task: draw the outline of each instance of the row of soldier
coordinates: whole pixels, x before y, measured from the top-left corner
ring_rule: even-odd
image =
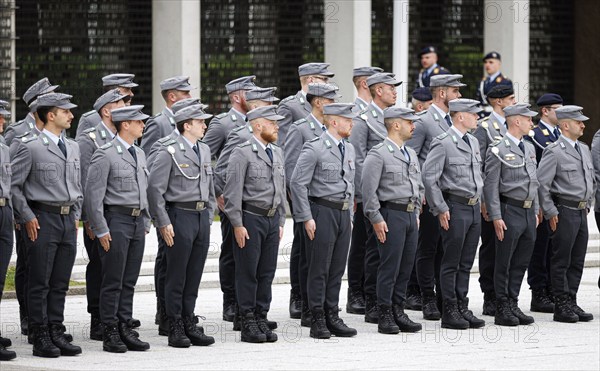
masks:
[[[155,269],[159,334],[168,336],[169,346],[209,345],[214,342],[197,324],[194,308],[207,251],[213,211],[219,210],[223,241],[219,266],[223,297],[223,319],[232,321],[245,342],[277,341],[275,322],[267,320],[279,241],[285,220],[284,197],[288,200],[295,219],[291,266],[290,316],[311,328],[311,337],[354,336],[357,331],[345,325],[338,314],[339,291],[347,260],[349,287],[347,312],[363,314],[383,333],[420,330],[421,325],[410,320],[403,309],[421,306],[425,320],[442,320],[442,327],[457,328],[480,327],[485,324],[468,309],[468,280],[480,233],[487,221],[493,227],[486,263],[491,267],[491,296],[485,291],[487,308],[495,312],[495,323],[503,325],[529,324],[534,318],[523,314],[517,304],[519,286],[531,257],[540,208],[553,227],[574,228],[557,222],[556,208],[579,215],[583,226],[589,193],[593,195],[593,169],[587,147],[579,145],[579,165],[546,161],[557,169],[572,168],[566,180],[585,187],[580,195],[560,184],[562,172],[546,170],[546,184],[537,179],[534,146],[521,140],[532,128],[532,112],[524,105],[515,105],[511,86],[498,86],[485,94],[495,113],[477,125],[478,101],[460,99],[460,75],[442,74],[430,77],[431,88],[415,90],[412,104],[423,112],[395,108],[397,79],[375,67],[355,68],[353,80],[359,94],[355,104],[337,103],[337,88],[327,82],[334,75],[325,63],[309,63],[298,67],[302,89],[294,96],[284,99],[275,110],[275,88],[257,88],[253,75],[236,79],[225,85],[233,108],[213,119],[206,133],[204,105],[189,95],[192,88],[184,76],[161,81],[161,91],[167,107],[151,119],[141,112],[142,106],[130,106],[134,75],[117,74],[104,77],[105,92],[79,121],[77,143],[63,136],[72,119],[70,96],[53,92],[57,88],[43,78],[24,94],[31,111],[25,120],[6,129],[11,163],[2,169],[14,178],[4,194],[7,206],[12,201],[15,213],[22,331],[28,333],[36,355],[50,357],[80,353],[62,324],[65,294],[75,255],[76,222],[84,220],[84,241],[90,260],[86,274],[91,339],[103,340],[103,349],[112,352],[149,349],[134,329],[141,324],[132,317],[132,300],[151,214],[160,240]],[[555,248],[553,276],[556,320],[571,321],[592,319],[575,302],[588,237],[583,235],[568,247]],[[541,102],[543,119],[551,115],[570,133],[558,147],[564,153],[583,131],[581,108]],[[567,238],[569,230],[552,238]],[[540,138],[533,143],[542,147],[546,142]]]

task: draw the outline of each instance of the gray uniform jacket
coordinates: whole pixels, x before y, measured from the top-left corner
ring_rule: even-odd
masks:
[[[169,141],[173,139],[177,139],[180,135],[178,130],[175,129],[168,135],[156,141],[152,146],[149,153],[146,156],[149,171],[152,172],[152,169],[156,155],[164,142]]]
[[[574,147],[561,135],[557,141],[547,146],[543,153],[538,169],[539,195],[540,205],[544,213],[545,218],[548,219],[559,214],[551,196],[556,196],[577,202],[586,201],[588,209],[592,205],[596,185],[595,176],[591,153],[587,145],[579,141],[577,143],[581,152],[581,156]]]
[[[150,206],[150,213],[155,220],[158,228],[164,227],[171,224],[167,211],[166,202],[193,202],[204,201],[212,224],[212,217],[216,206],[213,181],[213,170],[211,164],[210,148],[205,144],[198,141],[201,163],[196,153],[189,145],[183,137],[179,136],[178,138],[162,142],[161,148],[157,152],[149,178],[148,195]],[[169,153],[169,148],[174,149],[174,154]],[[187,177],[194,178],[200,176],[196,179],[188,179]]]
[[[406,145],[414,149],[418,156],[422,170],[426,159],[430,150],[432,140],[441,134],[445,133],[449,128],[448,124],[438,111],[432,104],[427,111],[419,112],[420,119],[415,122],[415,129],[413,133],[412,138],[407,141]]]
[[[312,106],[306,100],[301,90],[294,95],[287,97],[280,102],[277,109],[278,114],[283,116],[286,118],[279,121],[278,145],[283,145],[286,141],[287,135],[292,123],[302,118],[304,118],[312,112]]]
[[[242,203],[248,203],[264,209],[276,209],[279,213],[280,220],[278,225],[285,226],[285,175],[282,149],[272,143],[273,164],[267,154],[260,145],[257,139],[253,137],[245,143],[237,147],[231,155],[229,165],[227,169],[228,174],[223,192],[225,203],[225,213],[230,220],[233,227],[243,226]]]
[[[227,175],[227,169],[232,152],[240,145],[251,139],[253,135],[252,127],[249,123],[247,125],[233,129],[229,134],[226,142],[216,164],[214,180],[215,184],[215,193],[218,198],[223,194],[223,190],[225,186]]]
[[[242,127],[246,125],[245,119],[242,115],[232,108],[229,112],[220,114],[214,117],[211,121],[204,137],[202,141],[208,145],[211,150],[212,158],[216,161],[220,156],[229,134],[232,130],[238,127]]]
[[[415,151],[409,147],[405,147],[410,159],[406,159],[404,155],[390,139],[385,139],[383,143],[375,146],[369,152],[364,163],[362,188],[363,186],[363,207],[364,213],[373,224],[382,222],[384,219],[380,212],[380,201],[389,201],[404,204],[414,204],[416,215],[420,214],[421,202],[424,195],[424,188],[418,158]]]
[[[161,112],[151,117],[146,121],[144,134],[141,140],[141,147],[146,155],[148,157],[153,144],[160,139],[170,134],[176,127],[174,116],[171,110],[165,107]]]
[[[491,148],[487,152],[485,169],[484,192],[488,214],[491,220],[495,220],[502,219],[500,195],[521,201],[532,201],[532,207],[537,215],[539,210],[538,193],[539,183],[537,177],[537,165],[535,148],[532,144],[523,140],[525,151],[524,155],[516,144],[507,137],[494,143],[491,147],[497,147],[499,152],[497,155],[507,162],[513,165],[520,165],[524,163],[526,165],[519,167],[511,167],[501,162],[496,155],[493,154]]]
[[[83,132],[89,129],[97,126],[97,125],[103,121],[97,111],[92,110],[85,113],[81,116],[77,126],[76,135],[75,139],[79,139]]]
[[[384,140],[387,136],[387,130],[385,127],[383,114],[378,111],[371,102],[366,110],[353,119],[354,124],[351,132],[350,141],[353,145],[356,153],[356,163],[355,184],[356,190],[355,195],[357,202],[362,202],[362,184],[361,180],[363,168],[363,163],[369,150]]]
[[[56,144],[42,132],[39,136],[31,136],[23,139],[19,145],[15,155],[12,160],[11,167],[13,172],[11,192],[15,212],[22,222],[28,222],[36,217],[27,202],[32,201],[55,205],[72,205],[75,218],[80,220],[83,197],[81,185],[80,153],[78,144],[73,140],[66,138],[62,138],[67,150],[66,158]]]
[[[481,168],[482,159],[479,150],[479,143],[475,137],[467,133],[470,142],[470,146],[451,129],[445,133],[438,136],[431,142],[431,148],[422,169],[427,202],[433,214],[437,215],[450,210],[442,194],[447,193],[466,198],[481,198],[483,183]]]
[[[11,196],[11,183],[12,171],[10,158],[9,151],[9,147],[4,144],[0,144],[0,176],[1,174],[0,183],[0,197],[6,199],[10,203],[12,203]]]
[[[6,127],[4,134],[5,142],[9,147],[13,141],[15,137],[23,136],[23,134],[27,134],[32,132],[36,127],[36,123],[32,113],[28,113],[26,117],[23,119]]]
[[[147,188],[149,174],[144,153],[141,149],[135,146],[137,159],[137,163],[116,136],[112,141],[104,145],[94,152],[88,171],[85,192],[85,201],[84,205],[90,223],[96,235],[102,235],[110,231],[104,216],[104,205],[137,208],[142,209],[147,232],[150,228],[150,220],[148,207]]]
[[[358,97],[357,97],[354,102],[354,106],[355,104],[353,111],[354,112],[358,114],[361,112],[365,111],[368,107],[369,103],[365,102],[365,101]]]
[[[33,130],[32,128],[31,131],[25,131],[24,133],[16,135],[9,144],[8,142],[5,143],[9,146],[9,150],[11,158],[13,158],[16,153],[19,146],[22,140],[31,136],[37,136],[41,133],[38,129],[34,124]]]
[[[309,197],[322,198],[338,202],[345,201],[349,203],[349,210],[352,215],[354,200],[354,183],[356,167],[355,160],[355,150],[351,143],[345,141],[345,153],[343,165],[340,151],[326,131],[319,137],[309,141],[304,144],[290,182],[290,187],[292,199],[294,220],[299,223],[313,219],[309,201]]]
[[[284,147],[285,161],[285,168],[287,184],[288,187],[300,153],[304,144],[308,141],[318,137],[323,134],[323,130],[311,113],[305,118],[296,121],[290,126],[288,134],[286,138]]]
[[[595,171],[595,179],[597,188],[600,183],[600,129],[595,134],[592,141],[591,152],[593,164]],[[597,189],[595,195],[595,211],[600,213],[600,189]]]
[[[480,153],[482,158],[486,158],[488,148],[495,142],[500,140],[503,138],[507,131],[505,124],[498,121],[494,113],[484,118],[479,121],[478,127],[473,134],[478,140],[480,148]],[[516,151],[520,151],[518,147]],[[484,164],[484,171],[485,169],[485,162]],[[483,127],[487,125],[487,128]],[[486,125],[482,125],[485,123]]]

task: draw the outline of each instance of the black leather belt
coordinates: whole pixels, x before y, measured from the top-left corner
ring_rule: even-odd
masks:
[[[415,207],[413,203],[404,204],[396,203],[388,201],[383,201],[379,203],[382,208],[385,208],[398,211],[410,212],[414,212],[415,208]]]
[[[205,210],[207,206],[207,202],[203,201],[193,201],[189,202],[167,202],[166,204],[167,206],[189,211],[201,211]]]
[[[134,217],[138,217],[142,214],[142,210],[138,208],[133,208],[114,205],[105,205],[104,207],[105,211],[114,212],[120,214]]]
[[[449,201],[456,202],[464,205],[473,206],[477,205],[479,201],[479,197],[470,198],[459,196],[453,194],[447,193],[443,193],[444,198]]]
[[[507,204],[525,209],[528,209],[532,207],[533,200],[524,200],[523,201],[507,197],[506,196],[500,195],[500,201]]]
[[[579,201],[569,200],[556,196],[552,196],[554,203],[560,205],[578,209],[580,210],[588,208],[587,207],[587,201]]]
[[[0,207],[4,207],[4,206],[8,205],[8,200],[5,198],[0,198]]]
[[[345,200],[346,201],[333,201],[322,198],[313,197],[309,197],[309,201],[310,201],[319,205],[335,209],[344,211],[349,209],[349,201]]]
[[[242,205],[242,209],[249,212],[262,216],[265,216],[270,218],[274,216],[277,210],[276,208],[265,209],[247,203],[243,203]]]
[[[66,215],[70,214],[73,208],[73,205],[52,205],[40,202],[34,201],[30,201],[30,207],[38,210],[55,214]]]

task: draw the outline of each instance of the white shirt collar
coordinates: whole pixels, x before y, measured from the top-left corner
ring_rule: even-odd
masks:
[[[506,120],[505,118],[501,116],[497,113],[494,111],[492,111],[492,113],[495,117],[501,124],[505,124]]]
[[[365,107],[366,106],[370,103],[367,102],[363,99],[359,97],[356,98],[356,99],[364,103]]]
[[[254,137],[255,141],[258,143],[263,150],[266,150],[266,148],[271,148],[272,150],[272,147],[270,143],[267,143],[267,145],[264,145],[255,135]]]
[[[518,146],[522,141],[523,140],[518,140],[518,139],[508,132],[506,132],[505,136],[509,138],[512,142]]]
[[[494,80],[495,78],[499,76],[501,72],[499,71],[491,75],[489,75],[489,80],[490,82]]]
[[[246,116],[247,115],[243,114],[234,108],[231,108],[231,110],[238,114],[240,116],[245,120],[246,120]]]
[[[129,144],[124,140],[117,134],[115,137],[125,148],[127,150],[128,150],[130,146],[131,148],[131,145]]]
[[[333,137],[333,136],[327,129],[326,133],[329,137],[335,144],[336,148],[339,145],[340,141]]]
[[[577,142],[570,139],[565,136],[563,136],[561,137],[565,140],[574,148],[576,143],[577,143]]]
[[[431,66],[431,67],[427,69],[428,74],[430,74],[437,66],[438,68],[438,64],[436,62],[435,64]]]
[[[550,124],[545,122],[546,121],[540,120],[539,122],[545,126],[549,131],[553,132],[555,127]]]
[[[434,103],[432,103],[431,106],[435,108],[441,116],[443,119],[447,114],[448,116],[449,112],[445,112],[439,107]]]
[[[57,136],[48,130],[44,128],[42,132],[53,142],[54,142],[54,144],[58,145],[59,138],[60,139],[62,139],[58,136]]]
[[[374,108],[382,115],[383,115],[383,110],[374,102],[376,101],[373,101],[371,102]]]
[[[310,116],[317,124],[318,122],[319,127],[320,127],[322,131],[324,127],[324,126],[311,112]]]
[[[449,128],[454,131],[459,138],[461,138],[465,135],[467,134],[465,133],[466,134],[461,133],[454,125]]]
[[[400,146],[390,138],[388,137],[385,138],[397,148],[400,150],[404,149],[405,151],[404,145],[402,146]]]
[[[192,143],[189,139],[182,135],[181,134],[181,138],[183,138],[185,142],[189,145],[189,147],[193,149],[193,148],[195,145],[195,143]]]

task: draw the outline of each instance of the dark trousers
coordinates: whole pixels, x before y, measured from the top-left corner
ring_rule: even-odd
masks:
[[[293,224],[294,232],[294,240],[298,239],[300,244],[299,251],[298,276],[300,291],[301,296],[303,301],[307,300],[307,283],[308,267],[308,263],[306,255],[306,247],[304,227],[304,222],[299,222]]]
[[[12,210],[9,206],[0,207],[0,302],[2,297],[5,281],[7,271],[13,248],[13,214]]]
[[[15,290],[19,305],[20,312],[27,316],[28,311],[27,302],[27,298],[29,285],[28,258],[28,244],[26,240],[27,236],[24,224],[19,224],[20,229],[15,229],[15,238],[17,257],[15,275]]]
[[[450,201],[447,201],[450,211],[449,229],[447,231],[440,228],[443,244],[444,251],[441,262],[440,269],[440,281],[443,300],[462,300],[466,299],[468,294],[470,273],[476,253],[481,227],[480,207],[479,203],[473,206],[464,205]]]
[[[356,204],[356,211],[354,214],[354,219],[350,246],[347,267],[347,273],[348,285],[350,289],[363,292],[365,277],[365,261],[367,238],[367,220],[363,212],[363,202]]]
[[[240,248],[235,241],[233,252],[235,260],[235,284],[239,311],[242,315],[250,312],[265,313],[269,311],[272,298],[272,284],[277,266],[277,261],[279,242],[279,223],[280,219],[278,211],[273,217],[255,215],[247,212],[243,212],[243,224],[249,235],[244,248]]]
[[[174,246],[166,248],[166,268],[165,291],[166,315],[175,319],[193,316],[199,288],[208,252],[210,240],[210,222],[211,216],[206,209],[201,212],[183,210],[175,208],[169,208],[168,214],[174,230]]]
[[[440,273],[440,265],[443,252],[439,223],[438,218],[431,213],[427,204],[423,206],[423,210],[420,216],[420,223],[419,234],[416,258],[416,270],[418,283],[422,292],[429,290],[433,291],[436,285],[439,291]]]
[[[225,298],[235,300],[236,295],[235,290],[235,271],[234,248],[237,247],[233,233],[233,229],[229,220],[223,211],[219,211],[221,226],[222,239],[221,250],[219,258],[219,274],[221,289]]]
[[[99,250],[102,267],[102,279],[100,295],[100,315],[102,323],[126,322],[132,319],[134,288],[138,278],[143,257],[145,242],[145,229],[143,217],[134,217],[111,212],[105,212],[105,216],[112,238],[109,251],[105,251],[100,245]]]
[[[311,203],[311,212],[316,225],[315,237],[312,241],[305,235],[307,258],[309,264],[307,281],[308,289],[308,305],[311,310],[322,310],[337,307],[339,302],[339,293],[341,286],[341,281],[345,270],[350,241],[351,227],[350,210],[342,211]]]
[[[62,324],[64,320],[64,311],[65,297],[68,290],[70,278],[76,255],[76,244],[77,232],[74,214],[62,215],[33,210],[38,220],[40,227],[38,231],[38,237],[34,242],[25,236],[28,246],[29,266],[28,316],[30,325]]]
[[[380,211],[388,226],[389,231],[386,237],[386,242],[382,243],[377,239],[380,260],[377,275],[377,298],[378,304],[390,305],[403,303],[406,298],[406,293],[407,285],[412,269],[416,252],[418,237],[417,217],[415,213],[410,213],[402,211],[398,211],[385,208],[381,208]]]
[[[535,242],[536,224],[536,216],[533,208],[526,209],[501,203],[502,216],[507,228],[504,232],[504,237],[503,241],[496,240],[496,251],[494,273],[495,293],[497,298],[504,299],[518,299],[519,294],[524,275],[529,263]]]
[[[552,243],[550,237],[550,230],[548,221],[544,219],[537,228],[535,245],[529,265],[528,270],[528,275],[527,280],[530,287],[533,290],[548,288],[551,286],[550,279],[550,265],[552,250]]]
[[[481,245],[479,248],[479,270],[480,274],[479,281],[481,289],[484,294],[493,294],[495,289],[494,284],[494,274],[496,254],[496,237],[493,222],[484,221],[486,220],[481,215]]]
[[[558,205],[559,217],[559,222],[556,231],[551,233],[552,245],[552,254],[550,270],[553,293],[556,296],[564,294],[576,295],[582,276],[587,248],[588,240],[588,234],[587,215],[586,210],[575,210]]]
[[[364,277],[364,294],[370,296],[377,296],[377,272],[379,265],[379,251],[377,243],[377,239],[372,226],[368,218],[364,218],[367,235],[365,250]]]
[[[298,223],[294,223],[293,228],[293,238],[289,260],[290,280],[292,291],[297,292],[301,294],[301,280],[300,265],[302,244],[303,226],[299,229]],[[293,210],[293,206],[291,197],[289,197],[290,193],[289,188],[286,193],[288,202],[291,210]]]
[[[158,301],[164,308],[165,304],[165,292],[166,264],[166,251],[167,247],[164,240],[161,235],[159,229],[156,230],[158,245],[157,254],[155,260],[154,270],[155,292]]]
[[[93,315],[99,316],[99,303],[100,289],[102,277],[102,271],[99,253],[99,242],[97,238],[93,240],[88,237],[84,230],[83,236],[84,244],[88,257],[88,263],[86,267],[86,284],[87,312]]]

